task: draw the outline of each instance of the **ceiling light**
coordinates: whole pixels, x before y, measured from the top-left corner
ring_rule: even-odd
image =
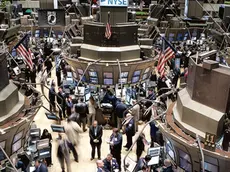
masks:
[[[107,68],[109,65],[107,62],[106,64]]]

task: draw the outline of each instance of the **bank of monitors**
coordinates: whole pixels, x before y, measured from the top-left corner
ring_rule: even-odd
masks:
[[[90,83],[93,84],[98,84],[98,77],[97,72],[93,71],[89,71]]]
[[[184,169],[186,172],[192,172],[192,166],[191,162],[190,155],[183,151],[179,149],[178,148],[179,158],[180,158],[179,161],[180,163],[179,164],[180,168]]]
[[[141,73],[141,70],[136,70],[133,74],[132,83],[137,83],[139,81]]]
[[[38,24],[40,27],[44,27],[61,26],[65,26],[65,11],[62,9],[41,9],[39,10],[38,11]]]
[[[104,78],[104,85],[113,85],[113,73],[107,72],[106,72],[103,74]]]
[[[12,154],[18,151],[22,146],[22,139],[19,139],[19,140],[12,144]]]
[[[126,84],[128,81],[128,74],[130,73],[126,72],[122,72],[120,75],[119,80],[118,78],[118,83]]]

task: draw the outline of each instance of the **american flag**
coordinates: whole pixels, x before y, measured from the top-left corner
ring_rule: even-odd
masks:
[[[107,22],[106,27],[105,33],[105,37],[108,39],[110,39],[112,34],[111,29],[111,24],[110,26],[109,22]]]
[[[171,59],[175,57],[176,53],[176,51],[168,41],[163,37],[162,38],[163,42],[162,51],[161,51],[157,67],[157,69],[161,77],[163,77],[165,73],[165,66],[167,62]]]
[[[15,47],[15,48],[19,54],[23,57],[24,62],[29,66],[31,70],[33,69],[32,54],[28,44],[29,44],[29,39],[30,37],[27,33],[19,42]]]

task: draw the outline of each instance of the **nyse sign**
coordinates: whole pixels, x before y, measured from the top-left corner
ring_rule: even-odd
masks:
[[[112,6],[116,7],[114,6],[119,7],[127,7],[128,5],[128,0],[100,0],[100,6],[107,6],[114,7]]]

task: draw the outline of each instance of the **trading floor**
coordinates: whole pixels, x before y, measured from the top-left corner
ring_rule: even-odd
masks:
[[[87,131],[81,134],[80,145],[78,149],[77,150],[79,154],[79,163],[75,162],[73,157],[71,154],[71,165],[72,171],[82,172],[83,171],[91,172],[96,171],[96,163],[97,153],[94,160],[92,161],[90,160],[91,156],[91,147],[89,141],[89,136],[88,129]],[[48,120],[45,115],[46,110],[42,107],[39,112],[35,117],[35,123],[39,129],[40,128],[42,132],[44,128],[45,129],[49,129],[48,130],[52,135],[53,140],[52,145],[52,161],[53,165],[48,168],[49,172],[57,172],[61,171],[61,168],[58,160],[56,154],[57,156],[57,143],[56,139],[58,136],[58,134],[53,132],[52,131],[50,127],[51,123],[52,125],[56,121]],[[109,152],[110,154],[109,146],[106,142],[106,141],[110,136],[112,134],[112,130],[103,130],[102,144],[101,151],[102,155],[102,159],[106,157]],[[136,148],[135,146],[134,149],[130,155],[129,153],[129,157],[132,157],[134,161],[136,158],[135,152]],[[122,160],[127,153],[124,148],[122,150]],[[49,108],[49,105],[43,97],[43,102],[46,107]],[[123,135],[123,145],[127,144],[126,143],[126,137],[127,136]],[[149,127],[146,127],[145,132],[149,133]],[[147,139],[150,140],[149,135],[149,134],[146,134]],[[55,69],[52,74],[52,76],[55,76]],[[48,95],[48,91],[46,90],[45,90],[46,95]],[[40,89],[39,85],[36,89]],[[140,130],[142,126],[140,126],[139,129]],[[147,148],[144,150],[147,151]],[[64,122],[66,121],[61,121]]]

